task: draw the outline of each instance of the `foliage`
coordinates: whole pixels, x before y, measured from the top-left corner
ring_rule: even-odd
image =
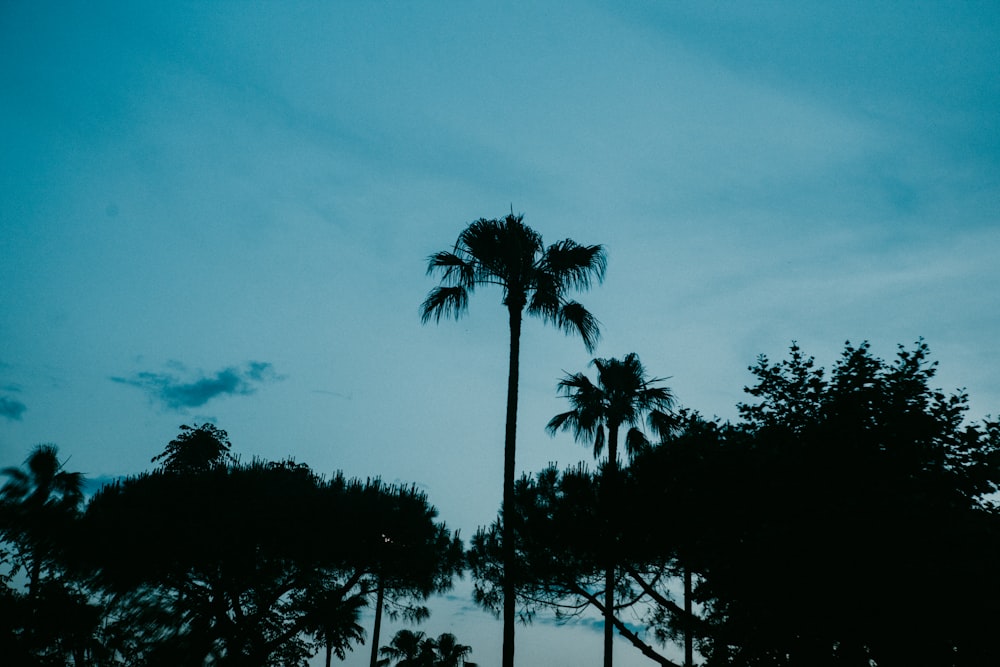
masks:
[[[23,470],[15,467],[4,468],[0,473],[9,478],[0,491],[0,529],[5,540],[14,545],[13,564],[15,571],[22,568],[29,572],[29,594],[33,595],[47,565],[51,565],[59,538],[78,511],[83,498],[82,490],[83,476],[79,473],[65,471],[58,459],[58,449],[55,445],[45,444],[34,447],[25,461]]]
[[[746,391],[758,401],[740,406],[742,421],[735,425],[707,422],[689,413],[682,430],[660,447],[639,457],[632,466],[633,502],[638,506],[671,513],[670,529],[635,542],[638,561],[657,553],[674,557],[699,574],[698,596],[706,611],[700,648],[709,665],[971,665],[984,664],[992,651],[989,627],[1000,619],[1000,580],[992,564],[1000,553],[1000,524],[986,497],[997,488],[996,458],[1000,440],[996,423],[966,424],[967,399],[963,393],[948,396],[930,385],[935,369],[921,340],[911,350],[901,347],[894,362],[873,357],[868,344],[847,347],[828,375],[794,345],[788,359],[773,365],[763,356],[751,370],[758,382]],[[664,612],[658,621],[668,626],[677,616]]]
[[[578,442],[593,442],[595,459],[602,454],[607,439],[606,430],[610,433],[609,460],[617,462],[617,431],[622,425],[629,428],[625,440],[626,454],[630,457],[651,443],[640,427],[645,419],[652,431],[661,436],[669,432],[674,424],[670,411],[675,400],[667,387],[654,386],[664,378],[649,378],[637,355],[630,353],[621,359],[595,359],[591,362],[599,371],[596,385],[584,373],[568,374],[558,383],[559,392],[569,400],[572,410],[554,416],[545,429],[553,435],[560,430],[570,430]]]
[[[502,289],[502,305],[519,314],[522,310],[583,339],[588,349],[593,349],[599,335],[598,321],[580,304],[567,298],[567,292],[573,289],[588,290],[594,279],[601,280],[607,265],[602,246],[582,246],[569,239],[545,247],[539,234],[523,223],[523,216],[510,214],[503,219],[481,219],[470,224],[459,236],[452,251],[435,252],[429,259],[428,274],[440,273],[442,285],[432,290],[421,306],[422,319],[439,321],[443,317],[460,317],[468,309],[468,298],[479,285],[496,285]]]
[[[380,667],[387,667],[391,665],[398,667],[458,667],[467,664],[466,658],[472,651],[471,647],[458,643],[457,638],[452,633],[443,633],[437,638],[428,637],[422,632],[403,629],[395,634],[389,645],[381,647],[380,652],[384,657],[376,663]]]
[[[163,470],[170,472],[197,472],[216,466],[236,462],[230,451],[231,445],[227,432],[210,423],[192,426],[180,425],[181,433],[167,445],[164,451],[150,460],[152,462],[162,461]]]
[[[424,596],[448,587],[462,550],[445,526],[434,522],[435,512],[423,494],[412,488],[383,485],[379,480],[349,480],[340,475],[326,482],[302,464],[254,462],[245,465],[217,466],[196,472],[174,473],[162,469],[123,480],[102,489],[92,500],[79,529],[89,537],[89,547],[74,554],[78,568],[89,575],[94,585],[110,594],[129,596],[143,591],[142,600],[156,599],[148,619],[165,627],[144,629],[147,636],[169,637],[171,642],[154,642],[156,649],[187,655],[186,663],[211,658],[222,664],[258,665],[299,664],[328,642],[339,655],[360,638],[354,612],[363,601],[365,580],[377,569],[386,574],[387,585],[401,595]],[[323,530],[316,530],[316,517],[323,517]]]
[[[22,468],[9,467],[0,471],[8,479],[0,491],[0,565],[5,571],[0,578],[0,616],[4,620],[0,634],[0,652],[10,664],[62,665],[70,655],[80,660],[91,650],[99,619],[99,611],[64,574],[61,558],[72,524],[76,520],[83,497],[83,475],[65,470],[55,445],[43,444],[32,449]],[[21,572],[26,573],[27,591],[17,590],[15,577]]]
[[[551,465],[534,476],[524,475],[516,485],[512,509],[487,528],[481,528],[472,539],[467,557],[475,584],[474,594],[477,602],[487,609],[497,612],[502,601],[502,568],[500,534],[502,521],[509,520],[516,538],[516,567],[510,571],[514,580],[521,621],[530,622],[539,611],[552,612],[559,621],[580,616],[591,610],[606,614],[607,564],[612,559],[623,565],[634,565],[620,540],[631,537],[607,522],[608,496],[603,489],[609,478],[599,469],[595,475],[581,464],[561,471]],[[663,665],[673,665],[622,619],[630,612],[641,617],[647,612],[643,604],[646,594],[627,573],[627,567],[616,568],[611,587],[614,592],[610,620],[614,628],[645,656]],[[612,514],[620,516],[624,511],[635,511],[623,505],[610,508]]]

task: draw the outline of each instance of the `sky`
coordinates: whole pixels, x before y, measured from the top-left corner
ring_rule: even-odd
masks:
[[[548,437],[545,422],[566,407],[554,390],[564,372],[591,371],[590,359],[637,353],[651,375],[665,377],[681,405],[732,420],[758,354],[782,359],[793,341],[828,368],[850,339],[886,358],[923,336],[939,364],[937,387],[969,391],[971,419],[1000,413],[1000,6],[992,2],[468,2],[5,2],[0,10],[0,466],[20,464],[34,444],[56,442],[68,468],[98,479],[144,471],[184,424],[211,422],[226,430],[242,459],[293,457],[318,471],[417,484],[464,539],[492,520],[500,502],[508,333],[498,291],[477,290],[465,319],[421,326],[418,307],[435,280],[425,275],[427,255],[450,247],[469,221],[518,213],[550,243],[566,238],[607,248],[607,278],[579,299],[601,320],[603,337],[595,352],[535,320],[523,329],[517,470],[525,472],[589,459],[591,452],[567,435]],[[518,658],[528,665],[598,660],[602,636],[589,622],[559,629],[541,619],[518,635]],[[482,666],[499,664],[500,624],[469,603],[467,580],[421,630],[455,633]],[[622,667],[648,662],[621,641],[615,655]],[[363,647],[346,664],[368,664]]]

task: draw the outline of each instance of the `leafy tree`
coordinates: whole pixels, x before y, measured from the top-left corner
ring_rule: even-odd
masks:
[[[496,285],[502,290],[502,303],[508,312],[510,348],[504,450],[504,470],[503,503],[505,507],[511,502],[515,479],[516,426],[520,339],[522,320],[525,313],[557,326],[568,333],[580,335],[588,350],[593,350],[599,335],[598,321],[580,303],[566,298],[569,290],[589,288],[593,280],[603,280],[607,259],[601,245],[582,246],[569,239],[544,247],[541,235],[523,223],[523,216],[511,214],[502,219],[479,219],[461,232],[452,250],[437,252],[429,257],[428,274],[441,273],[441,285],[431,290],[421,307],[422,321],[440,321],[441,317],[459,317],[467,311],[469,295],[479,286]],[[513,582],[507,583],[503,611],[503,667],[513,667],[515,603]],[[513,535],[507,532],[504,563],[508,568],[513,566]]]
[[[362,636],[355,615],[366,591],[364,583],[379,565],[396,593],[425,596],[448,585],[462,549],[444,525],[434,522],[436,513],[423,494],[412,488],[383,485],[379,480],[349,480],[339,475],[328,481],[318,477],[305,464],[254,462],[179,473],[161,469],[107,485],[91,501],[80,528],[89,538],[89,547],[74,554],[78,569],[88,573],[96,587],[113,595],[136,596],[155,601],[145,619],[161,626],[143,628],[147,641],[140,647],[151,660],[196,665],[207,659],[221,665],[300,665],[320,648],[341,655]],[[389,536],[399,548],[386,554],[383,536]]]
[[[921,340],[911,350],[901,347],[894,361],[887,362],[872,355],[868,344],[849,345],[828,374],[794,344],[788,359],[773,364],[763,356],[751,370],[758,381],[746,391],[757,400],[740,406],[741,422],[730,425],[692,419],[663,445],[639,456],[632,466],[634,505],[651,509],[690,508],[666,532],[648,533],[646,548],[674,553],[700,576],[696,594],[706,610],[699,648],[708,665],[761,665],[791,667],[802,665],[981,665],[992,660],[992,627],[1000,618],[1000,579],[993,564],[1000,553],[1000,519],[988,498],[997,488],[996,463],[1000,440],[997,422],[966,423],[967,399],[963,393],[947,395],[930,385],[936,368]]]
[[[214,466],[235,462],[235,457],[230,453],[231,445],[227,432],[210,423],[194,426],[182,425],[180,434],[166,446],[165,451],[152,458],[151,462],[162,461],[163,470],[170,472],[194,472],[204,470]]]
[[[654,432],[661,435],[669,432],[673,422],[669,412],[673,405],[673,396],[668,388],[654,385],[663,378],[649,378],[637,355],[631,352],[622,359],[593,359],[592,364],[599,370],[596,385],[583,373],[568,375],[559,382],[559,390],[570,402],[572,410],[554,416],[547,426],[548,433],[555,434],[559,429],[572,431],[577,441],[593,442],[595,458],[600,456],[607,440],[608,458],[604,471],[606,496],[604,500],[608,560],[605,564],[604,606],[604,666],[611,667],[615,606],[615,556],[617,541],[613,526],[616,521],[614,506],[617,482],[619,429],[623,426],[629,427],[625,440],[626,452],[629,456],[650,444],[640,427],[645,420]]]
[[[509,572],[515,582],[522,620],[528,621],[541,609],[554,612],[558,619],[573,617],[595,608],[607,621],[605,596],[609,541],[607,537],[603,485],[607,480],[606,475],[592,473],[582,464],[560,472],[553,465],[533,476],[525,475],[517,483],[511,510],[504,518],[513,527],[516,540],[516,567]],[[496,609],[502,601],[500,582],[504,572],[501,559],[500,519],[487,528],[480,529],[472,539],[468,559],[474,580],[476,600],[488,609]],[[612,584],[616,600],[610,620],[620,634],[648,658],[667,667],[677,667],[652,646],[623,619],[627,608],[642,614],[643,591],[636,593],[625,576],[618,576]],[[613,545],[618,558],[630,557],[619,542]]]

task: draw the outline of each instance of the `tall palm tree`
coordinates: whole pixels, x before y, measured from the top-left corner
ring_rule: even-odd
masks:
[[[503,508],[509,507],[513,498],[515,471],[516,425],[519,369],[520,337],[523,316],[527,313],[582,338],[587,350],[592,352],[599,336],[599,324],[592,314],[579,303],[567,298],[567,291],[588,289],[594,280],[603,281],[607,258],[601,245],[583,246],[567,239],[545,247],[539,234],[523,223],[523,216],[511,214],[502,219],[478,219],[461,232],[452,250],[435,253],[429,257],[428,274],[441,273],[441,285],[431,290],[421,307],[422,322],[445,317],[459,317],[467,311],[469,297],[478,286],[497,285],[502,291],[502,303],[508,311],[510,340],[504,456]],[[503,583],[503,642],[502,667],[513,667],[515,606],[514,583],[511,577],[505,577]],[[514,560],[514,543],[510,522],[504,522],[502,545],[505,572],[511,572]]]
[[[558,391],[569,400],[572,409],[552,418],[545,429],[553,435],[560,430],[571,430],[578,442],[592,442],[595,459],[600,457],[607,443],[608,457],[604,470],[606,519],[609,529],[613,522],[613,499],[617,482],[619,429],[623,426],[628,427],[625,442],[626,454],[630,457],[650,443],[641,427],[644,420],[655,434],[664,435],[670,430],[673,420],[670,413],[674,400],[669,388],[655,385],[665,378],[649,378],[637,355],[631,352],[622,359],[594,359],[592,363],[599,371],[596,385],[584,373],[568,374],[559,382]],[[609,545],[605,573],[604,628],[604,666],[612,667],[612,655],[615,569],[613,545]],[[609,530],[608,539],[614,541],[614,532]]]
[[[9,478],[0,491],[0,502],[3,506],[5,516],[2,528],[18,545],[28,563],[29,600],[34,604],[38,594],[43,562],[48,557],[54,536],[58,534],[61,522],[78,511],[83,499],[83,474],[76,472],[66,472],[58,459],[58,448],[52,444],[43,444],[34,447],[24,463],[25,469],[10,466],[0,471]]]

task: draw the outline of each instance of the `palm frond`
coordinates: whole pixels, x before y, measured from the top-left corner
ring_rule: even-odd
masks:
[[[678,426],[678,420],[676,416],[668,412],[657,410],[652,410],[647,417],[647,421],[650,429],[660,437],[664,438],[672,433]]]
[[[569,288],[585,290],[590,288],[592,281],[603,282],[607,264],[606,255],[602,245],[583,246],[569,239],[548,246],[540,262],[540,272],[551,275],[561,291]]]
[[[438,323],[442,317],[452,317],[457,319],[468,310],[468,289],[462,286],[440,286],[432,289],[421,306],[421,322],[425,323],[432,319]]]
[[[653,387],[645,386],[636,392],[634,402],[637,412],[651,414],[657,411],[663,413],[669,412],[674,407],[674,398],[672,393],[667,387]]]
[[[606,441],[605,429],[602,423],[595,428],[596,432],[594,440],[594,456],[596,460],[603,452]]]
[[[474,262],[468,261],[455,252],[441,251],[428,257],[427,275],[431,275],[438,271],[442,272],[442,280],[445,284],[462,286],[471,291],[475,284],[475,275]]]
[[[555,323],[568,334],[578,334],[582,339],[588,351],[593,352],[600,337],[600,323],[583,305],[575,301],[570,301],[560,308]]]
[[[640,429],[633,427],[627,432],[625,440],[625,450],[626,454],[630,459],[641,451],[650,446],[650,443],[646,435]]]
[[[559,382],[557,386],[557,391],[561,396],[572,397],[578,393],[589,396],[599,391],[587,376],[582,373],[566,374]]]
[[[555,415],[548,423],[544,429],[551,435],[555,435],[560,430],[564,430],[572,428],[572,422],[575,416],[575,411],[569,411]]]
[[[0,474],[7,476],[8,480],[0,490],[0,499],[17,501],[22,499],[27,496],[30,490],[30,478],[27,473],[16,467],[8,467],[0,470]]]

